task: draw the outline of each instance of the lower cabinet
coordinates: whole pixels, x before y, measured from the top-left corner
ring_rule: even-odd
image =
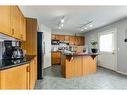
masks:
[[[76,57],[70,61],[67,61],[66,59],[67,64],[66,65],[66,78],[73,77],[75,76],[76,77],[82,76],[82,57],[77,57],[79,56]]]
[[[7,69],[3,70],[0,71],[0,89],[7,90],[20,90],[33,89],[35,85],[35,83],[37,79],[37,58],[35,57],[30,63],[23,65]]]
[[[0,79],[1,83],[0,81],[1,85],[1,89],[7,89],[5,90],[12,89],[20,89],[18,90],[23,89],[28,89],[28,86],[30,85],[27,84],[29,80],[28,76],[29,78],[29,73],[27,69],[28,69],[28,64],[27,64],[25,65],[24,65],[8,69],[0,71],[0,74],[1,78]]]
[[[96,58],[93,59],[92,57],[86,56],[84,57],[83,58],[83,65],[82,65],[84,69],[83,70],[83,75],[87,75],[93,73],[97,72],[96,71]]]
[[[37,62],[36,57],[35,59],[31,61],[30,66],[30,75],[29,79],[30,77],[29,82],[30,86],[29,84],[29,89],[34,89],[35,83],[37,79],[37,66],[36,62],[37,64],[36,60]]]
[[[56,52],[52,52],[51,55],[51,61],[52,65],[60,65],[61,63],[61,52],[57,51]]]

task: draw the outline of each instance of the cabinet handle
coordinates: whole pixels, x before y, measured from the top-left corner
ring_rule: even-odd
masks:
[[[30,72],[30,67],[28,65],[26,70],[28,71],[26,72]]]

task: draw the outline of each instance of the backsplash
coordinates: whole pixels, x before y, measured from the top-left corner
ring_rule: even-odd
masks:
[[[2,59],[2,42],[5,40],[16,40],[16,39],[5,35],[0,33],[0,59]]]

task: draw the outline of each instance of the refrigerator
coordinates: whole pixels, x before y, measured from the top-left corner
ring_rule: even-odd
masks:
[[[43,32],[38,32],[37,35],[37,47],[38,51],[37,49],[38,57],[37,55],[38,59],[37,62],[38,60],[38,67],[37,65],[38,69],[38,77],[37,75],[38,80],[44,79],[43,78],[43,74],[44,60],[44,47],[43,36]]]

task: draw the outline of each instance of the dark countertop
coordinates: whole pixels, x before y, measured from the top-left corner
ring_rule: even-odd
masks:
[[[21,59],[10,59],[6,60],[8,59],[4,60],[6,59],[1,59],[0,62],[0,70],[4,70],[7,69],[18,66],[22,65],[27,64],[32,60],[34,60],[32,59],[36,56],[32,55],[27,55],[27,56]]]
[[[63,55],[70,56],[96,56],[100,54],[96,53],[75,53],[71,54],[67,53],[69,54],[65,54]]]
[[[62,51],[51,51],[53,53],[60,52]]]

